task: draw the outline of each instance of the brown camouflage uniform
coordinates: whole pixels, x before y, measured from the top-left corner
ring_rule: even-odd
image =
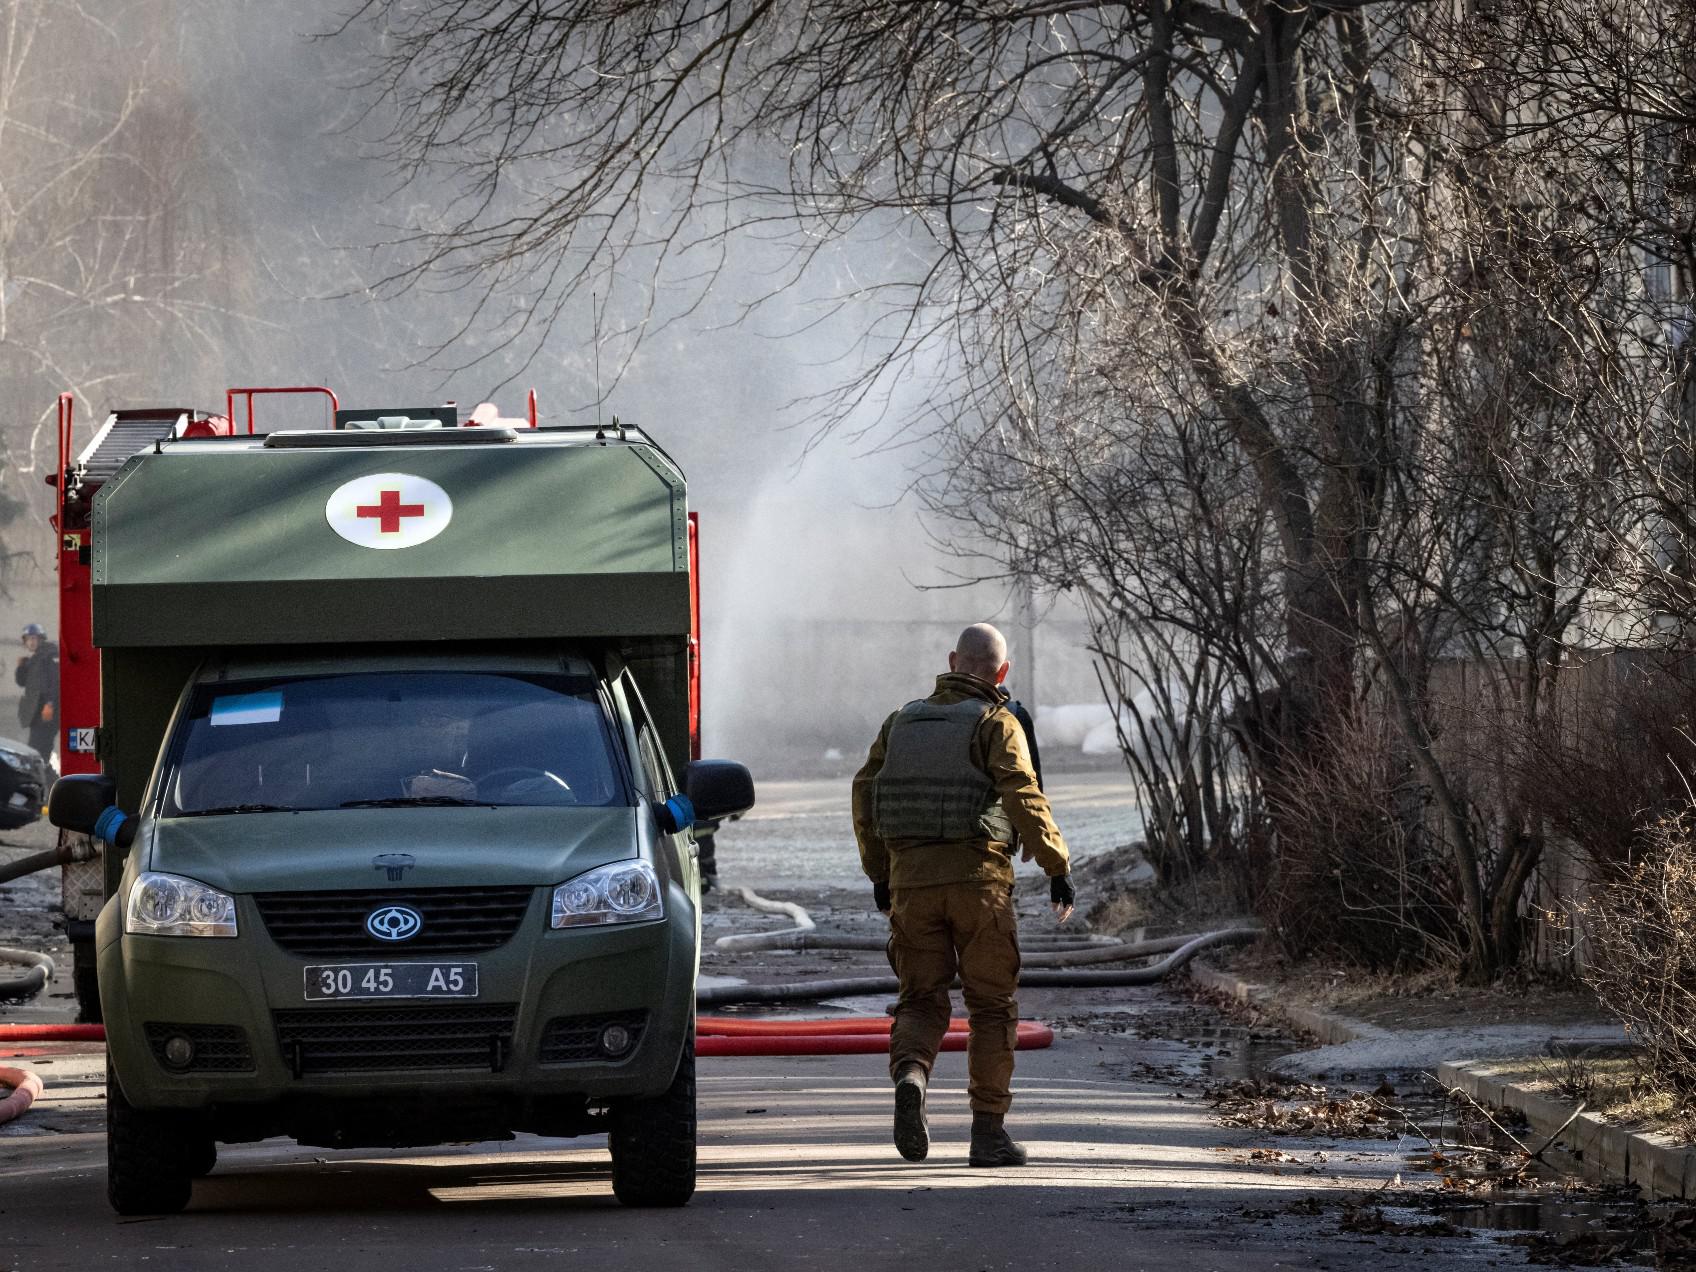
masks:
[[[928,1078],[950,1017],[949,987],[958,973],[971,1026],[968,1050],[969,1094],[972,1111],[1004,1114],[1010,1106],[1017,1018],[1016,993],[1020,959],[1012,900],[1013,844],[989,839],[885,841],[877,831],[874,803],[875,784],[888,752],[892,716],[885,722],[853,784],[854,824],[864,872],[875,883],[888,882],[892,893],[890,961],[902,985],[891,1036],[890,1070],[893,1077],[906,1065],[919,1065]],[[1068,852],[1034,773],[1022,728],[1009,710],[995,709],[984,715],[971,741],[969,762],[989,778],[1027,859],[1034,859],[1050,877],[1068,873]],[[939,676],[930,703],[948,706],[974,697],[999,709],[1009,700],[1005,691],[969,674],[952,672]]]

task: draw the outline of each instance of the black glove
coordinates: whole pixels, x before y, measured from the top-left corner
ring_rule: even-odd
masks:
[[[1054,904],[1069,908],[1075,905],[1076,894],[1070,875],[1050,876],[1050,890],[1051,900]]]
[[[890,886],[887,882],[874,882],[873,887],[874,902],[878,911],[886,914],[890,912],[892,905]]]

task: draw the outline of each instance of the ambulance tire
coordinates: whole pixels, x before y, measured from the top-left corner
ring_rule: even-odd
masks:
[[[191,1147],[205,1131],[200,1119],[185,1114],[139,1110],[130,1105],[109,1066],[107,1073],[107,1142],[108,1154],[107,1195],[112,1208],[122,1216],[175,1214],[186,1208],[192,1194]]]
[[[695,1055],[692,1030],[672,1083],[665,1093],[655,1098],[622,1100],[612,1108],[609,1133],[614,1193],[622,1204],[634,1207],[677,1207],[688,1203],[695,1189],[697,1168]]]
[[[78,1023],[103,1023],[103,1017],[99,995],[95,948],[92,942],[77,942],[72,944],[72,976]]]

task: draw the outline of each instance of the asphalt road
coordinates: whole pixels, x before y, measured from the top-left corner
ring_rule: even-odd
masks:
[[[1520,1253],[1483,1238],[1386,1240],[1339,1231],[1344,1202],[1387,1186],[1409,1146],[1400,1142],[1283,1143],[1264,1161],[1265,1136],[1221,1127],[1192,1089],[1136,1078],[1152,1060],[1181,1060],[1184,1044],[1103,1033],[1068,1036],[1052,1050],[1021,1055],[1015,1120],[1035,1163],[1022,1171],[973,1171],[963,1163],[967,1121],[959,1056],[947,1056],[933,1095],[934,1152],[923,1165],[903,1163],[888,1144],[888,1095],[875,1058],[703,1061],[700,1191],[682,1211],[629,1212],[612,1200],[602,1144],[524,1139],[508,1144],[389,1154],[303,1150],[281,1141],[224,1151],[218,1171],[197,1185],[192,1209],[179,1217],[119,1221],[105,1208],[96,1088],[75,1081],[94,1078],[97,1058],[61,1058],[52,1080],[70,1109],[42,1109],[53,1130],[0,1137],[0,1265],[21,1272],[149,1264],[176,1269],[239,1268],[245,1272],[370,1266],[436,1272],[573,1267],[605,1269],[1050,1269],[1177,1270],[1376,1267],[1398,1269],[1518,1265]]]
[[[604,1142],[535,1140],[388,1153],[304,1150],[284,1140],[224,1149],[217,1172],[197,1184],[191,1210],[179,1216],[120,1221],[105,1207],[102,1056],[89,1047],[26,1059],[49,1081],[48,1094],[20,1124],[0,1129],[0,1269],[13,1272],[133,1267],[482,1272],[534,1268],[765,1272],[780,1269],[1086,1269],[1256,1272],[1276,1268],[1435,1269],[1524,1266],[1525,1252],[1488,1233],[1432,1227],[1430,1175],[1415,1174],[1416,1133],[1339,1140],[1287,1137],[1225,1124],[1202,1096],[1207,1083],[1249,1073],[1254,1055],[1278,1045],[1162,989],[1027,992],[1024,1011],[1060,1027],[1053,1049],[1020,1053],[1012,1127],[1032,1152],[1025,1170],[973,1171],[964,1164],[967,1124],[963,1056],[944,1055],[932,1090],[933,1154],[925,1164],[905,1164],[889,1145],[889,1087],[877,1057],[702,1060],[701,1180],[694,1202],[680,1211],[625,1211],[612,1199]],[[722,840],[723,859],[747,880],[803,897],[825,923],[875,928],[855,891],[817,894],[853,857],[839,783],[785,786],[763,811]],[[721,958],[708,953],[709,971],[748,978],[795,979],[876,971],[876,956],[811,953]],[[707,934],[778,924],[721,895],[715,897]],[[1085,781],[1073,806],[1122,826],[1110,789]],[[876,999],[823,1008],[879,1010]]]
[[[758,787],[759,804],[747,817],[726,827],[718,838],[718,860],[724,877],[757,889],[797,885],[858,888],[864,885],[853,840],[849,807],[850,778],[783,781],[762,780]],[[1047,789],[1057,821],[1075,858],[1081,859],[1128,844],[1139,838],[1141,824],[1128,778],[1120,771],[1051,774]]]

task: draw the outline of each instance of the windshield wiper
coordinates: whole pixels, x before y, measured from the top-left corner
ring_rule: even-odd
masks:
[[[254,813],[283,812],[301,811],[291,807],[259,803],[246,803],[234,805],[181,811],[178,816],[203,816]]]
[[[367,808],[429,806],[499,807],[499,805],[485,801],[441,794],[435,795],[405,796],[361,799],[342,802],[338,808]]]

